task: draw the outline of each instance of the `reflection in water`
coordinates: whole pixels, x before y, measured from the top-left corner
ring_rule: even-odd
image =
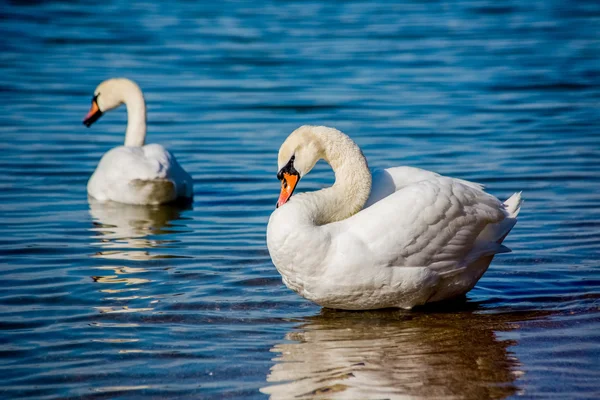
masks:
[[[141,273],[149,272],[145,269],[141,268],[119,267],[106,266],[102,266],[97,269],[104,270],[112,270],[117,275],[99,276],[93,276],[92,278],[95,282],[102,283],[123,283],[129,285],[141,284],[150,282],[150,279],[138,278],[122,277],[121,275]]]
[[[155,273],[169,268],[162,266],[156,269],[157,264],[115,265],[115,260],[130,264],[142,260],[176,258],[171,254],[157,254],[156,251],[173,248],[178,241],[169,234],[184,231],[185,225],[175,220],[182,221],[181,214],[185,207],[171,205],[155,206],[138,206],[113,203],[99,203],[90,198],[90,213],[94,221],[92,231],[92,246],[104,248],[93,254],[94,258],[106,259],[106,265],[94,265],[93,283],[99,284],[99,291],[105,294],[100,305],[94,307],[95,311],[105,319],[101,321],[96,321],[90,325],[99,329],[93,342],[107,345],[107,349],[122,355],[142,353],[143,341],[138,335],[139,324],[127,322],[107,320],[106,318],[118,318],[128,314],[152,313],[156,305],[165,295],[158,293],[152,282],[161,280]],[[101,392],[125,391],[147,389],[149,386],[111,386],[96,389]]]
[[[94,233],[92,245],[111,249],[97,252],[92,257],[115,260],[138,261],[142,260],[176,258],[177,255],[151,253],[147,250],[138,249],[162,249],[172,247],[178,240],[158,239],[162,236],[176,231],[181,232],[182,224],[173,224],[174,220],[182,220],[180,214],[186,207],[173,205],[151,206],[138,206],[115,203],[100,203],[90,198],[90,213],[94,220],[94,227],[90,230]],[[155,303],[163,296],[139,289],[153,281],[148,276],[152,275],[153,269],[120,265],[102,265],[93,268],[102,272],[92,276],[93,282],[103,284],[102,292],[110,295],[102,300],[119,302],[119,306],[100,306],[95,308],[100,314],[131,313],[152,311]],[[124,302],[136,302],[135,306],[121,304]],[[144,306],[137,306],[141,301]]]
[[[518,360],[508,349],[515,341],[497,339],[495,331],[513,330],[518,322],[541,315],[505,314],[490,315],[470,312],[450,313],[414,313],[399,311],[359,312],[342,312],[323,310],[320,314],[286,335],[285,339],[291,342],[278,344],[271,350],[278,354],[267,378],[270,385],[261,389],[262,393],[270,394],[273,399],[301,398],[372,399],[439,398],[496,399],[517,394],[516,378],[522,374]]]
[[[90,213],[94,220],[94,227],[90,230],[95,232],[93,245],[109,249],[97,252],[94,256],[107,259],[144,260],[159,258],[169,258],[177,256],[162,254],[152,254],[147,251],[131,250],[126,248],[146,249],[167,247],[178,242],[174,240],[158,239],[153,236],[169,233],[172,226],[172,221],[181,219],[180,214],[187,207],[176,205],[148,206],[139,206],[114,203],[100,203],[90,198]]]

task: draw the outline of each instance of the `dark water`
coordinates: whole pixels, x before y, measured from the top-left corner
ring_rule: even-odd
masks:
[[[600,4],[596,1],[495,2],[483,1],[391,3],[357,2],[106,2],[2,1],[0,28],[0,226],[0,398],[267,398],[467,398],[599,398],[600,373]],[[325,311],[285,289],[266,251],[265,228],[279,191],[275,151],[289,132],[304,123],[333,125],[354,137],[374,168],[408,164],[483,183],[500,199],[522,189],[526,200],[517,226],[505,242],[515,252],[498,257],[465,302],[441,309],[360,313]],[[89,205],[84,185],[103,153],[124,141],[125,110],[107,114],[91,130],[80,125],[95,87],[104,78],[124,75],[139,82],[148,100],[149,140],[171,148],[195,180],[195,200],[191,209]],[[304,191],[320,188],[332,182],[332,172],[323,164],[300,185]]]

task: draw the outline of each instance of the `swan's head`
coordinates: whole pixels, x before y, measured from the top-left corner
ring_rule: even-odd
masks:
[[[289,135],[280,148],[278,156],[278,172],[277,176],[282,185],[279,199],[276,206],[279,207],[286,203],[292,195],[300,179],[311,171],[315,165],[324,155],[324,150],[318,136],[314,132],[319,129],[329,129],[331,128],[309,126],[305,125],[297,129]]]
[[[125,78],[113,78],[104,81],[95,89],[90,110],[83,120],[83,124],[89,127],[101,117],[103,113],[118,107],[126,101],[126,96],[129,91],[136,91],[142,93],[137,84],[130,80]]]

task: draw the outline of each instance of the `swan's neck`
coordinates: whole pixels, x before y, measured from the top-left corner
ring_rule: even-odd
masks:
[[[134,146],[136,147],[143,146],[145,142],[146,130],[146,107],[143,95],[140,89],[136,86],[131,85],[125,88],[123,95],[123,102],[125,103],[127,110],[128,120],[125,139],[125,146]]]
[[[324,152],[324,158],[331,166],[335,174],[335,182],[333,186],[310,194],[311,202],[313,206],[311,212],[313,221],[317,226],[346,219],[362,209],[370,194],[372,179],[366,159],[358,146],[346,135],[336,130],[328,128],[321,133],[322,137],[321,141]]]

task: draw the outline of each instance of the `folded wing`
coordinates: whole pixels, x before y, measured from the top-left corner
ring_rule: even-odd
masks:
[[[499,243],[516,222],[506,210],[506,206],[494,197],[484,192],[480,185],[469,182],[442,176],[426,171],[405,167],[384,171],[383,179],[387,180],[387,184],[382,186],[379,180],[375,185],[375,197],[380,196],[387,191],[394,191],[347,220],[342,221],[348,234],[361,241],[367,248],[376,265],[391,267],[427,267],[443,276],[461,272],[477,259],[510,250]]]

